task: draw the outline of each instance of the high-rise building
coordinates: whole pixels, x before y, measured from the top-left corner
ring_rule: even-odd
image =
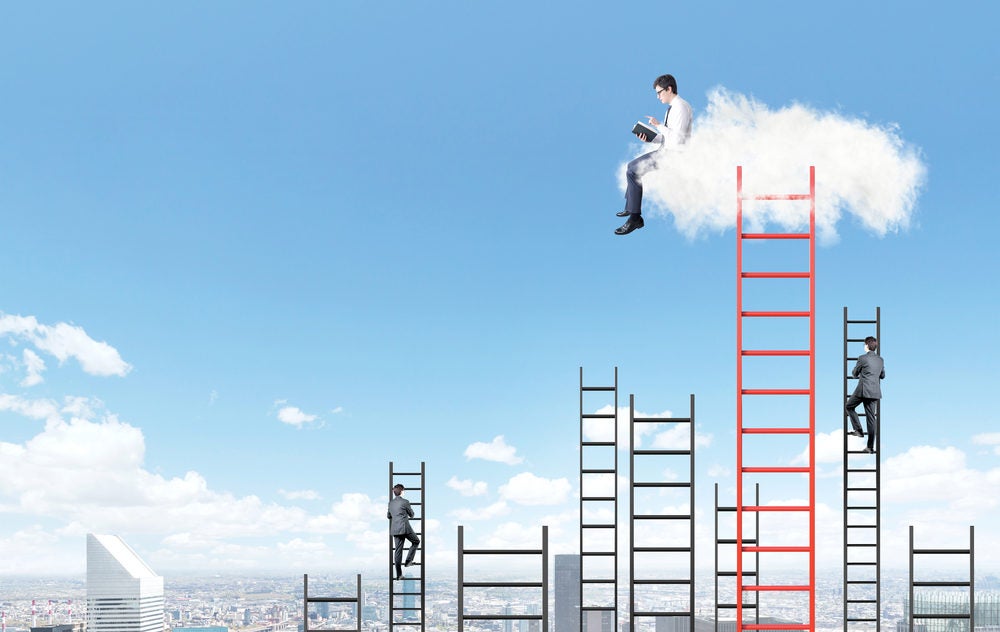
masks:
[[[580,632],[580,608],[581,556],[576,554],[555,555],[554,566],[554,632]]]
[[[417,606],[417,598],[419,595],[419,591],[417,587],[417,582],[415,579],[407,578],[403,580],[403,607],[405,610],[401,620],[410,622],[420,620],[416,610]]]
[[[149,566],[118,536],[87,534],[87,632],[164,632],[164,603],[163,578],[155,574]]]
[[[614,613],[611,611],[587,611],[584,615],[582,628],[584,632],[615,632],[615,626]]]

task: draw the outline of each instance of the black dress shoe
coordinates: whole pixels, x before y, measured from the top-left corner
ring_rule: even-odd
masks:
[[[630,215],[630,211],[626,210],[623,210],[616,213],[616,216],[621,217],[626,217]]]
[[[847,433],[847,434],[851,436],[862,437],[865,435],[861,432],[857,431],[851,431]]]
[[[862,452],[865,453],[869,454],[873,454],[875,453],[874,449],[866,447]]]
[[[644,226],[644,221],[640,215],[630,215],[628,221],[613,232],[618,235],[625,235],[635,230]]]

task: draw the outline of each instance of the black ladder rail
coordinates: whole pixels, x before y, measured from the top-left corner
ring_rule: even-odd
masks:
[[[310,597],[308,590],[308,574],[303,574],[303,611],[304,615],[303,624],[303,632],[361,632],[362,628],[361,595],[361,575],[357,573],[356,580],[356,595],[353,597]],[[309,628],[309,605],[312,603],[355,603],[356,627],[352,628]]]
[[[873,623],[876,632],[881,628],[881,481],[880,473],[882,428],[880,402],[876,404],[878,423],[873,464],[860,467],[851,465],[851,455],[863,454],[863,450],[851,450],[848,430],[852,427],[846,409],[842,410],[843,422],[843,527],[843,606],[844,632],[848,632],[851,625],[870,629]],[[878,340],[877,354],[881,354],[882,344],[880,307],[876,306],[874,319],[850,319],[846,305],[843,312],[843,403],[853,390],[850,384],[857,379],[852,376],[853,365],[859,357],[850,355],[849,344],[863,343],[866,336],[856,333],[859,328],[864,329]],[[849,563],[851,550],[874,549],[874,561],[863,563]],[[874,504],[851,505],[851,492],[874,493]],[[874,547],[871,542],[851,543],[851,536],[874,530]],[[875,598],[851,598],[851,587],[867,589],[866,594]],[[868,481],[874,477],[874,487],[859,481]],[[856,521],[862,517],[867,517],[867,521]],[[875,579],[869,579],[873,569]],[[874,612],[863,612],[873,608]]]
[[[736,571],[720,570],[719,562],[720,556],[720,545],[727,544],[736,544],[736,538],[719,538],[719,514],[723,512],[736,512],[736,506],[719,506],[719,485],[715,483],[715,526],[714,530],[715,542],[715,631],[719,632],[719,620],[720,610],[736,610],[736,603],[720,602],[719,577],[736,577]],[[754,551],[754,571],[743,571],[743,577],[753,577],[755,584],[759,584],[759,551]],[[760,518],[760,512],[755,512],[754,519],[754,537],[750,539],[742,539],[745,544],[759,545],[758,536],[760,532],[759,524]],[[759,593],[755,593],[755,603],[744,603],[741,608],[754,610],[754,623],[759,624],[759,612],[756,601],[760,597]],[[755,483],[755,506],[760,506],[759,483]],[[741,598],[740,594],[735,598]]]
[[[617,489],[618,465],[618,368],[614,368],[614,386],[585,386],[583,380],[583,368],[580,366],[580,473],[579,478],[580,500],[579,505],[580,579],[579,594],[580,616],[579,627],[582,632],[586,613],[592,611],[611,612],[613,618],[617,621],[618,559],[618,496]],[[605,392],[612,395],[613,414],[584,413],[584,392]],[[602,420],[613,424],[612,442],[588,441],[584,435],[585,420]],[[612,533],[612,549],[587,551],[585,545],[585,533],[586,529],[609,529]],[[584,475],[591,477],[611,477],[613,497],[584,496]],[[613,501],[613,521],[609,523],[585,523],[585,506],[599,505]],[[587,577],[586,562],[588,558],[612,557],[612,577]],[[583,598],[585,585],[598,585],[610,588],[610,605],[588,605]],[[591,452],[611,450],[613,468],[585,468],[585,453],[589,447]]]
[[[395,470],[393,461],[389,461],[389,478],[390,500],[392,496],[392,487],[397,483],[402,483],[407,491],[419,490],[419,501],[411,503],[411,507],[415,509],[413,522],[419,522],[419,528],[414,531],[421,539],[414,565],[419,571],[420,576],[394,581],[394,537],[389,533],[388,579],[389,583],[389,632],[397,626],[412,630],[419,628],[421,632],[425,630],[425,615],[424,608],[426,592],[425,569],[425,549],[427,542],[425,534],[426,497],[425,462],[421,461],[419,472],[400,472]],[[396,612],[416,616],[416,621],[396,620]],[[419,591],[407,590],[407,584],[419,583]],[[396,597],[403,597],[403,606],[396,606]],[[417,476],[418,486],[414,487],[411,481]],[[419,596],[419,605],[415,602]],[[401,590],[395,589],[398,584]]]
[[[636,617],[686,617],[689,630],[695,630],[695,600],[694,589],[695,531],[694,518],[695,496],[695,397],[693,393],[689,397],[690,412],[688,417],[656,418],[635,418],[634,394],[629,396],[630,420],[630,553],[629,626],[634,631]],[[689,456],[689,479],[685,482],[636,482],[635,477],[635,455]],[[687,546],[661,546],[639,547],[635,545],[635,520],[687,520],[690,525]],[[687,450],[635,449],[635,429],[637,423],[653,423],[658,424],[687,423],[689,427],[689,446]],[[688,610],[636,612],[635,589],[635,585],[687,585],[689,592]],[[635,492],[636,488],[688,488],[688,514],[635,514]],[[689,570],[687,579],[636,579],[636,553],[688,553]]]
[[[910,632],[914,632],[915,619],[967,619],[969,623],[969,631],[975,630],[975,598],[974,525],[969,526],[969,547],[964,549],[940,549],[936,548],[918,549],[914,547],[914,527],[910,524],[909,529],[909,615],[908,620]],[[915,613],[914,592],[914,587],[969,587],[969,612],[964,614],[948,613]],[[914,559],[916,555],[969,555],[969,581],[914,581]]]
[[[540,549],[466,549],[464,545],[464,525],[458,525],[458,539],[457,612],[458,632],[465,632],[465,621],[495,621],[508,620],[541,621],[541,632],[549,632],[548,602],[549,587],[548,558],[548,525],[542,525],[542,545]],[[465,555],[541,555],[541,581],[520,582],[516,581],[500,582],[465,582],[464,559]],[[541,588],[541,614],[525,614],[521,615],[505,614],[465,614],[464,590],[470,588]]]

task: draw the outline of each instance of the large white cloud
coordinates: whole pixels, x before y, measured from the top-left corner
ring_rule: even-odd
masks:
[[[671,215],[681,231],[691,236],[703,230],[721,230],[735,226],[736,165],[743,165],[744,194],[809,193],[809,165],[816,166],[816,224],[821,234],[830,237],[836,234],[835,226],[845,212],[853,216],[866,228],[880,235],[908,226],[927,172],[918,150],[904,143],[894,125],[878,125],[837,112],[823,112],[799,103],[774,109],[749,97],[718,88],[709,93],[706,111],[695,115],[691,139],[682,150],[667,152],[661,168],[643,177],[645,199],[651,212]],[[808,226],[808,202],[745,203],[744,216],[749,227],[769,220],[791,230]],[[621,187],[624,191],[624,164],[619,171]]]
[[[75,358],[86,373],[101,376],[124,376],[131,370],[131,366],[122,359],[118,351],[106,342],[92,340],[82,327],[72,325],[63,322],[52,325],[40,324],[34,316],[21,316],[2,314],[0,318],[0,335],[6,335],[32,344],[38,349],[54,356],[62,363],[71,358]]]
[[[569,496],[571,489],[570,483],[566,478],[550,479],[539,477],[529,472],[523,472],[513,477],[505,484],[500,486],[499,491],[502,498],[518,504],[527,505],[554,505],[564,502]]]
[[[488,490],[488,484],[484,481],[474,481],[470,479],[458,479],[455,475],[445,483],[448,487],[457,491],[464,496],[481,496],[486,494]]]
[[[514,465],[523,462],[523,458],[516,455],[517,447],[507,445],[503,435],[497,435],[490,443],[476,442],[468,446],[464,453],[467,460],[478,459],[503,463],[510,465]]]

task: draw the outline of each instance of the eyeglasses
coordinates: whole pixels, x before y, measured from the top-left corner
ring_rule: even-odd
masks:
[[[659,94],[666,91],[665,89],[659,89],[659,88],[655,90],[658,97],[659,95]]]

